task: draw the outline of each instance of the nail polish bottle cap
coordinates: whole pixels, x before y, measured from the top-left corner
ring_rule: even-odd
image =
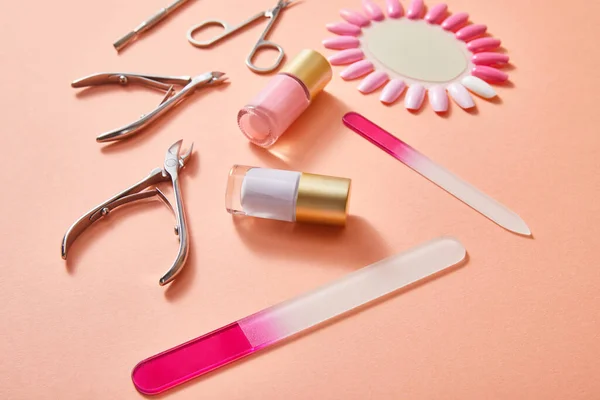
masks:
[[[316,95],[320,93],[332,78],[332,70],[330,65],[326,58],[318,52],[310,49],[303,50],[282,69],[282,72],[294,76],[304,84],[308,91],[310,100],[313,100]]]
[[[296,203],[296,221],[303,222],[317,223],[343,226],[346,222],[350,191],[351,179],[330,176],[302,173],[298,185],[298,193]]]

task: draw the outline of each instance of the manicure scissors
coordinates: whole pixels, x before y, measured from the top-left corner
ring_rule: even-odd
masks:
[[[69,227],[63,238],[61,246],[61,257],[66,260],[69,248],[80,235],[95,222],[106,216],[113,210],[121,206],[132,202],[149,199],[155,196],[170,208],[176,218],[175,232],[179,239],[179,248],[176,258],[167,272],[160,279],[158,283],[162,286],[172,281],[184,266],[188,255],[189,247],[189,241],[182,197],[179,181],[179,171],[184,167],[192,153],[193,145],[181,155],[180,153],[182,142],[181,139],[170,146],[166,153],[163,168],[155,168],[143,179],[99,205],[90,210]],[[175,199],[175,208],[167,198],[155,185],[171,180]]]
[[[201,48],[210,47],[225,38],[241,30],[262,18],[269,18],[270,20],[253,48],[246,59],[245,63],[251,70],[257,73],[266,73],[271,72],[278,68],[282,61],[285,54],[283,48],[279,45],[266,39],[273,26],[282,10],[290,5],[295,0],[279,0],[273,8],[260,12],[246,20],[239,25],[233,26],[222,20],[217,19],[204,21],[190,28],[187,33],[187,39],[193,45]],[[259,67],[254,64],[253,59],[256,55],[258,51],[267,48],[271,48],[277,50],[279,54],[274,63],[268,67]],[[209,40],[201,41],[194,39],[193,35],[211,26],[215,25],[223,27],[225,31]]]

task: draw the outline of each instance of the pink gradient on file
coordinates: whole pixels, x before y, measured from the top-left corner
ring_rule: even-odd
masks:
[[[531,231],[524,221],[514,212],[468,183],[453,174],[401,140],[358,113],[350,112],[343,116],[343,123],[348,127],[387,153],[391,155],[421,175],[500,226],[510,231],[527,236],[531,236]],[[465,87],[460,88],[466,92]]]
[[[285,323],[286,318],[280,314],[281,304],[278,304],[243,318],[237,321],[252,346],[254,350],[258,350],[285,338],[291,334],[296,333],[288,331],[289,325]]]
[[[421,155],[413,148],[382,128],[378,126],[358,113],[350,112],[344,115],[343,120],[344,124],[369,141],[384,151],[398,159],[408,164],[413,164],[418,161]]]
[[[132,373],[132,379],[135,386],[141,393],[152,395],[162,392],[196,377],[212,371],[222,366],[251,354],[288,336],[286,329],[279,326],[286,320],[277,321],[277,317],[273,315],[273,308],[268,308],[180,345],[176,347],[146,359],[135,366]]]
[[[140,362],[134,369],[132,373],[132,379],[137,389],[144,394],[156,394],[182,383],[197,376],[211,371],[223,365],[252,353],[255,350],[249,341],[237,322],[235,322],[202,336]]]
[[[132,370],[132,381],[140,393],[151,395],[159,393],[249,355],[262,349],[370,302],[458,263],[465,258],[466,251],[460,242],[455,239],[447,237],[436,239],[402,253],[390,257],[345,275],[330,283],[270,307],[142,361]]]

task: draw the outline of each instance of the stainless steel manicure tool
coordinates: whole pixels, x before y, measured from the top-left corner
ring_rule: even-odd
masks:
[[[61,246],[61,257],[66,260],[69,249],[75,240],[89,227],[95,222],[106,216],[113,210],[123,205],[156,197],[163,202],[173,211],[176,220],[175,231],[179,238],[179,249],[176,257],[170,268],[158,281],[161,286],[169,283],[180,273],[187,259],[189,248],[189,240],[181,191],[179,181],[179,171],[185,166],[193,151],[193,143],[187,151],[180,155],[182,140],[179,140],[169,147],[166,153],[163,167],[153,169],[145,178],[92,209],[80,218],[68,229],[63,238]],[[155,185],[171,180],[175,199],[175,208],[167,198]]]
[[[136,40],[140,34],[152,28],[157,24],[182,5],[189,0],[177,0],[167,6],[161,9],[149,18],[144,21],[133,30],[114,42],[113,45],[118,52]]]
[[[216,19],[204,21],[191,27],[187,33],[187,39],[193,45],[200,48],[209,47],[215,44],[223,39],[240,31],[260,19],[265,18],[270,19],[266,27],[260,36],[254,47],[247,57],[245,63],[251,70],[257,73],[266,73],[271,72],[278,68],[282,61],[285,55],[284,50],[280,45],[266,39],[269,33],[279,16],[281,11],[290,5],[295,0],[279,0],[274,7],[256,14],[238,25],[233,26],[222,20]],[[271,48],[277,50],[279,54],[273,65],[264,68],[256,66],[253,61],[258,51],[267,48]],[[211,39],[202,41],[194,39],[194,35],[210,26],[221,26],[225,31]]]
[[[149,113],[145,114],[138,120],[122,127],[102,134],[96,138],[97,142],[117,141],[134,135],[146,127],[156,119],[181,102],[198,89],[223,83],[227,79],[224,72],[212,71],[194,77],[188,76],[172,76],[146,75],[130,73],[98,73],[73,81],[71,87],[78,88],[108,84],[138,84],[166,92],[158,107]],[[184,86],[178,93],[174,89],[174,85]]]

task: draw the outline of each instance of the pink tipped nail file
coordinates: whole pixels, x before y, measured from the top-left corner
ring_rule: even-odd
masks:
[[[326,285],[263,310],[140,362],[132,371],[132,379],[137,390],[144,394],[153,395],[159,393],[275,344],[286,338],[338,316],[457,264],[465,258],[466,250],[458,240],[448,237],[441,237],[348,274]]]
[[[372,143],[460,200],[505,229],[523,235],[531,236],[531,231],[524,221],[515,213],[503,205],[453,174],[393,135],[358,113],[350,112],[344,115],[343,120],[345,125]]]

